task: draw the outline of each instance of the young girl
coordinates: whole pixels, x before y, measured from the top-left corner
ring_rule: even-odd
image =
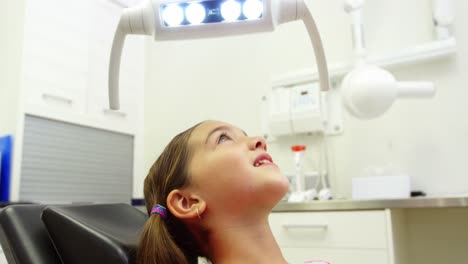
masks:
[[[263,137],[249,137],[242,130],[226,123],[215,121],[207,121],[194,126],[176,136],[167,146],[150,170],[144,184],[144,195],[149,217],[142,234],[138,250],[138,263],[145,264],[175,264],[196,263],[198,256],[204,256],[215,264],[232,263],[269,263],[286,263],[269,227],[268,216],[271,210],[288,190],[288,182],[267,152],[267,147]]]

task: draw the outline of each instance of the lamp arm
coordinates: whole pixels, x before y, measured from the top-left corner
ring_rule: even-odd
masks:
[[[147,1],[147,2],[135,7],[124,9],[120,17],[113,40],[110,56],[108,78],[109,100],[110,109],[117,110],[120,108],[119,97],[119,82],[121,57],[126,36],[130,34],[143,35],[152,35],[153,31],[152,26],[154,19],[154,15],[152,11],[152,1]]]
[[[436,91],[435,92],[435,87],[434,83],[430,82],[417,81],[415,82],[397,82],[397,85],[396,83],[398,94],[397,92],[398,97],[403,98],[429,98],[434,96]]]
[[[312,43],[316,60],[320,84],[321,91],[328,91],[330,86],[330,82],[327,64],[326,58],[321,38],[316,24],[311,13],[304,0],[298,0],[297,6],[298,10],[298,19],[302,19],[303,22],[308,32],[309,37]]]
[[[119,78],[121,58],[123,48],[125,40],[127,33],[121,28],[120,24],[122,23],[122,19],[121,19],[118,26],[116,31],[114,37],[111,50],[110,60],[108,76],[109,86],[109,101],[110,109],[115,110],[120,109],[119,96]]]

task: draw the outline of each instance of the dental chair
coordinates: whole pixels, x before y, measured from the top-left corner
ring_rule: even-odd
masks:
[[[147,217],[145,213],[127,204],[66,205],[49,205],[32,204],[28,205],[13,205],[3,208],[0,212],[0,243],[5,253],[8,263],[21,264],[90,263],[111,263],[122,264],[135,263],[137,241]]]

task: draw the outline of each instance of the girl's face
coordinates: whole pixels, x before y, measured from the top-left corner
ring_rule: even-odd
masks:
[[[228,212],[233,215],[244,215],[249,212],[269,211],[285,194],[288,189],[288,182],[272,159],[267,153],[267,145],[262,137],[249,137],[242,130],[226,123],[215,121],[208,121],[198,126],[193,132],[189,141],[190,148],[193,150],[189,167],[189,174],[191,178],[191,185],[194,189],[206,202],[208,212]]]

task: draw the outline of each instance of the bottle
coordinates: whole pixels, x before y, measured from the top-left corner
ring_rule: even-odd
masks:
[[[304,192],[305,190],[305,180],[303,170],[303,156],[305,152],[306,148],[304,145],[295,145],[291,147],[291,149],[294,154],[295,170],[295,183],[296,187],[295,192]]]

